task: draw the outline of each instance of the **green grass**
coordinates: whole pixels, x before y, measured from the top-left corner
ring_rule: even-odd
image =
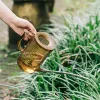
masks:
[[[68,21],[68,16],[67,19],[64,15],[65,25],[62,25],[58,23],[49,25],[46,25],[40,30],[49,32],[49,33],[54,35],[55,38],[57,43],[57,47],[44,62],[40,67],[48,70],[52,70],[52,72],[36,72],[32,74],[29,74],[25,73],[20,75],[19,77],[22,77],[22,81],[15,87],[19,88],[20,94],[16,99],[21,100],[25,99],[26,100],[67,100],[65,99],[72,100],[100,100],[100,20],[99,11],[98,14],[90,14],[90,18],[89,16],[88,19],[86,19],[85,23],[81,24],[73,23],[75,21],[73,20]],[[54,72],[62,72],[62,74],[56,73]]]

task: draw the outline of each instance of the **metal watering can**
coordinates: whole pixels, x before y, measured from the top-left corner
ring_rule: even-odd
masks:
[[[21,53],[18,58],[17,61],[18,66],[24,71],[28,73],[32,73],[36,71],[45,72],[45,73],[47,72],[59,74],[65,74],[74,76],[79,77],[79,76],[72,73],[59,71],[55,71],[51,70],[41,69],[40,66],[46,58],[56,46],[56,44],[54,40],[51,35],[47,34],[49,33],[41,32],[37,32],[37,34],[35,34],[35,35],[28,43],[24,49],[21,47],[21,43],[23,39],[23,37],[18,43],[18,48],[21,52]]]
[[[32,37],[32,38],[28,43],[24,49],[21,47],[21,41],[24,39],[21,39],[18,43],[18,48],[21,52],[21,53],[18,58],[17,61],[18,66],[24,71],[28,73],[33,73],[35,71],[43,71],[40,67],[40,66],[46,58],[56,46],[55,43],[54,38],[53,40],[52,36],[47,33],[43,32],[36,32],[38,33],[34,35],[36,36]]]

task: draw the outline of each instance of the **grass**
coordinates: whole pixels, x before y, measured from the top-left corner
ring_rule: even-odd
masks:
[[[52,70],[52,72],[36,72],[32,74],[22,73],[19,77],[23,78],[22,79],[20,83],[15,86],[19,89],[20,95],[15,99],[22,100],[100,100],[100,50],[100,18],[99,13],[98,11],[98,15],[96,11],[95,15],[90,13],[90,14],[87,20],[87,17],[84,24],[81,19],[81,24],[74,23],[74,19],[73,17],[70,21],[71,18],[64,16],[65,24],[65,25],[60,24],[58,23],[49,25],[49,29],[47,24],[40,30],[42,31],[46,31],[53,35],[54,35],[55,38],[57,43],[57,47],[44,62],[41,66],[41,68]],[[62,74],[56,73],[58,72],[62,72]],[[96,8],[97,4],[96,6],[93,8]],[[98,1],[96,3],[100,1],[98,0]]]

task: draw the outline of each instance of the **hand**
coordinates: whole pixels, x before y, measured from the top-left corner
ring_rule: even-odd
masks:
[[[34,36],[35,33],[36,35],[36,31],[33,25],[28,21],[20,18],[15,15],[4,3],[0,0],[0,19],[2,20],[12,28],[15,32],[21,36],[25,33],[24,40],[28,40],[29,39],[33,36]]]
[[[15,32],[21,36],[25,33],[24,37],[24,41],[25,39],[26,41],[30,39],[31,39],[32,35],[33,37],[35,33],[36,35],[36,30],[32,24],[28,21],[24,19],[18,17],[16,18],[12,21],[9,21],[12,23],[9,23],[9,25]]]

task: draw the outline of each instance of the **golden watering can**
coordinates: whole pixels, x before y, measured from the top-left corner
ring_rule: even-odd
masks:
[[[26,72],[31,73],[33,73],[35,71],[41,71],[42,69],[41,70],[40,66],[46,58],[51,52],[55,47],[55,45],[56,47],[55,42],[52,36],[47,33],[43,32],[36,32],[38,33],[34,35],[36,36],[32,37],[32,38],[28,43],[24,49],[21,47],[21,41],[24,39],[21,39],[18,43],[18,48],[21,52],[21,53],[18,58],[17,61],[18,66],[23,70]]]

